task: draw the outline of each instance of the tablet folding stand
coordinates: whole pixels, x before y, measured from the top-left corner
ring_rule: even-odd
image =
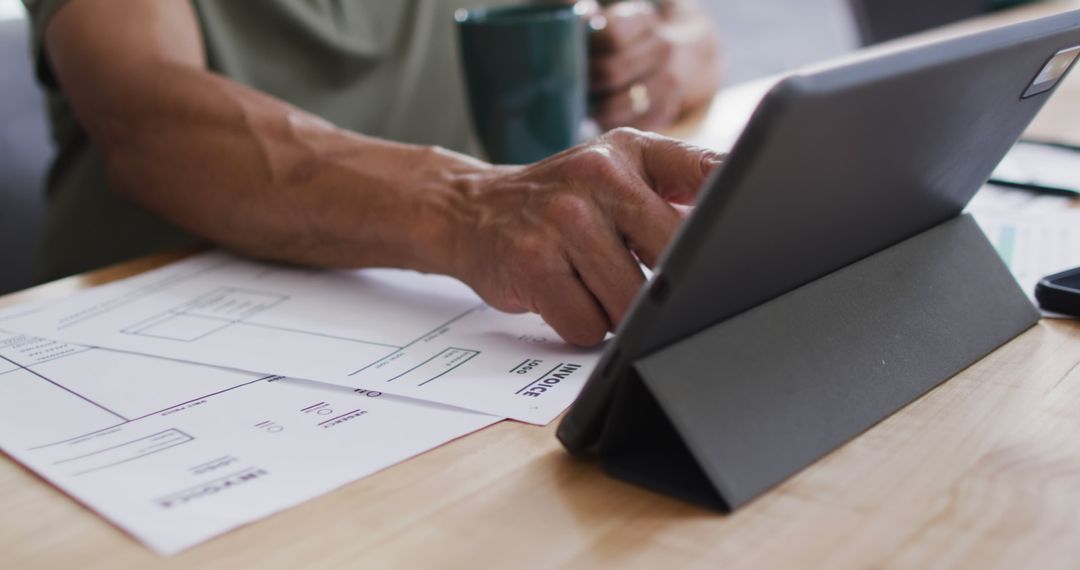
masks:
[[[620,382],[598,449],[606,470],[617,477],[720,510],[735,509],[830,452],[1034,325],[1039,315],[973,219],[964,214],[636,361],[630,382]]]

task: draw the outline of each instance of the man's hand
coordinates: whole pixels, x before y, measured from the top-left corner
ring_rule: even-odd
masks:
[[[49,60],[79,120],[105,159],[112,190],[181,227],[240,253],[256,257],[324,267],[396,267],[460,277],[497,309],[538,312],[570,343],[594,345],[621,320],[643,280],[637,261],[653,264],[682,219],[672,203],[689,204],[720,156],[661,137],[622,129],[532,166],[498,167],[439,148],[401,144],[342,130],[307,112],[207,70],[196,16],[188,0],[82,0],[66,4],[53,18],[46,33]]]
[[[537,312],[568,342],[586,347],[597,344],[620,323],[644,280],[638,261],[652,267],[683,218],[673,204],[691,204],[710,171],[719,164],[723,156],[668,138],[620,128],[595,141],[526,167],[498,167],[472,181],[455,209],[457,231],[451,233],[456,267],[451,271],[477,291],[491,306],[507,312]]]
[[[590,87],[594,116],[604,129],[625,126],[654,129],[670,125],[683,112],[707,101],[719,86],[719,51],[716,35],[707,16],[693,0],[666,0],[659,9],[655,3],[642,0],[632,0],[613,4],[590,15]]]

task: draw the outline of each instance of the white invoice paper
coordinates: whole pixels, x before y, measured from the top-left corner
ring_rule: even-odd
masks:
[[[373,392],[258,375],[138,355],[85,347],[0,331],[0,449],[160,553],[168,555],[241,525],[297,504],[498,421],[498,417]]]
[[[4,329],[62,341],[250,371],[263,372],[395,394],[539,424],[549,423],[575,399],[600,352],[570,347],[535,314],[509,315],[487,307],[469,287],[451,278],[399,270],[323,271],[258,263],[216,251],[199,255],[154,271],[77,294],[22,317],[3,321]]]

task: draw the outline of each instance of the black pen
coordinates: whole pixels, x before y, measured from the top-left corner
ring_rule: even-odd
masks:
[[[1080,196],[1080,191],[1076,190],[1039,184],[1037,183],[1008,181],[991,178],[988,182],[988,184],[1004,187],[1025,190],[1047,195],[1060,196],[1074,198]]]
[[[1040,182],[1026,180],[1020,181],[1013,179],[1004,179],[996,178],[992,175],[988,183],[994,185],[1010,188],[1025,190],[1042,194],[1075,198],[1080,196],[1080,188],[1057,186]],[[1020,139],[1017,145],[1031,145],[1057,149],[1077,153],[1080,161],[1080,145],[1062,142],[1026,139]]]

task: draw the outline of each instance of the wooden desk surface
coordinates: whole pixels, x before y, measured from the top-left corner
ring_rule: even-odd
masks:
[[[554,438],[555,423],[543,429],[506,421],[280,514],[238,530],[172,558],[162,559],[8,458],[0,460],[0,568],[77,566],[81,568],[212,567],[447,567],[574,566],[794,568],[941,567],[1065,568],[1080,565],[1080,323],[1047,320],[732,516],[723,516],[607,478],[595,465],[567,457]],[[132,275],[177,258],[179,253],[151,257],[0,298],[0,305],[60,297],[72,291]],[[1050,135],[1080,135],[1079,76],[1049,111],[1053,119],[1042,121]],[[1055,4],[1022,12],[1057,9]]]

